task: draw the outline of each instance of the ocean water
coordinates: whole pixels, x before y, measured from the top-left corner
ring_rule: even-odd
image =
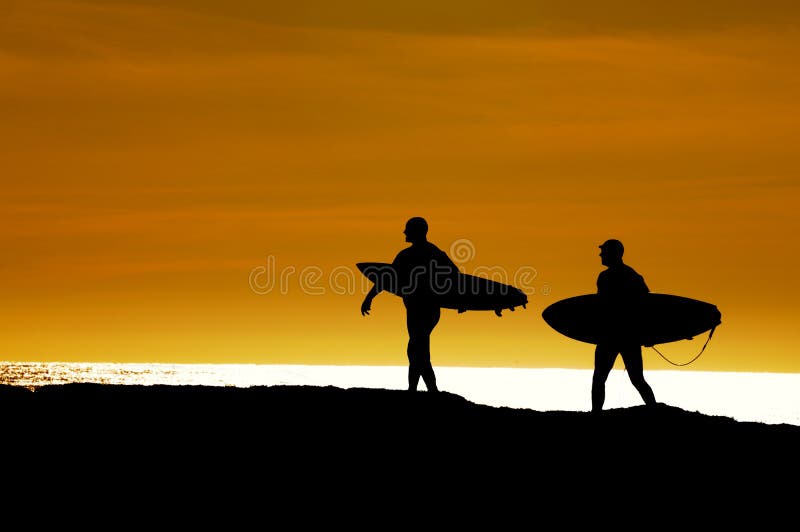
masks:
[[[149,364],[0,362],[0,383],[35,388],[42,385],[82,382],[113,384],[235,386],[306,385],[350,388],[406,389],[406,366],[340,366],[229,364]],[[730,417],[740,421],[800,425],[800,374],[703,372],[671,370],[645,371],[645,376],[655,393],[658,401],[690,411]],[[473,402],[492,406],[530,409],[542,411],[589,411],[592,370],[443,367],[435,367],[440,389],[460,395]],[[620,408],[643,404],[624,370],[613,370],[606,385],[606,408]]]

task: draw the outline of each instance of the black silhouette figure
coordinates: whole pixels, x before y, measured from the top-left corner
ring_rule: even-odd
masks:
[[[443,289],[449,276],[458,272],[458,268],[451,260],[446,253],[427,240],[428,225],[424,218],[414,217],[407,221],[404,232],[406,241],[412,244],[398,253],[392,264],[397,275],[398,286],[406,309],[407,323],[409,338],[407,352],[409,362],[408,387],[409,391],[416,391],[421,377],[429,392],[438,391],[435,374],[431,363],[430,344],[430,335],[439,321],[441,310],[436,300],[437,288]],[[361,306],[361,315],[369,315],[372,300],[382,291],[376,284],[366,296]]]
[[[608,268],[599,274],[597,281],[598,294],[606,308],[606,315],[604,337],[596,346],[594,371],[592,383],[592,411],[599,414],[602,410],[605,399],[605,383],[613,367],[617,355],[621,355],[630,379],[646,404],[651,406],[656,404],[654,393],[644,378],[641,346],[636,334],[637,319],[643,296],[650,291],[642,276],[622,261],[624,246],[619,240],[609,239],[600,246],[601,263]]]

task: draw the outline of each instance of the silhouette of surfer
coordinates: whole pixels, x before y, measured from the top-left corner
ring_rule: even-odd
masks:
[[[435,296],[446,289],[448,283],[453,281],[452,275],[457,274],[458,269],[446,253],[427,240],[428,224],[424,218],[414,217],[407,221],[404,231],[405,239],[411,246],[400,251],[392,263],[406,310],[407,326],[409,338],[407,352],[409,364],[408,379],[408,391],[416,391],[421,377],[429,391],[438,391],[435,374],[431,363],[430,346],[430,335],[440,319],[441,310]],[[376,284],[366,296],[361,306],[361,315],[368,315],[371,309],[372,300],[383,290]]]
[[[625,249],[619,240],[609,239],[600,246],[601,263],[608,268],[599,274],[597,281],[598,294],[606,307],[603,339],[596,345],[594,370],[591,395],[593,412],[598,413],[602,411],[605,398],[605,383],[612,369],[617,356],[621,355],[631,382],[647,405],[655,405],[656,401],[652,389],[644,379],[641,346],[636,334],[636,325],[643,297],[649,290],[642,276],[621,260]]]

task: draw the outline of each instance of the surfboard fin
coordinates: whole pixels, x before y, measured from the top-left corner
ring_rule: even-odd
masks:
[[[502,309],[495,309],[495,313],[498,317],[502,317]]]

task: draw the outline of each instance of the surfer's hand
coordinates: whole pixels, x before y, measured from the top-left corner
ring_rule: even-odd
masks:
[[[371,301],[367,300],[366,300],[362,303],[361,308],[361,310],[362,316],[368,315],[371,309]]]

